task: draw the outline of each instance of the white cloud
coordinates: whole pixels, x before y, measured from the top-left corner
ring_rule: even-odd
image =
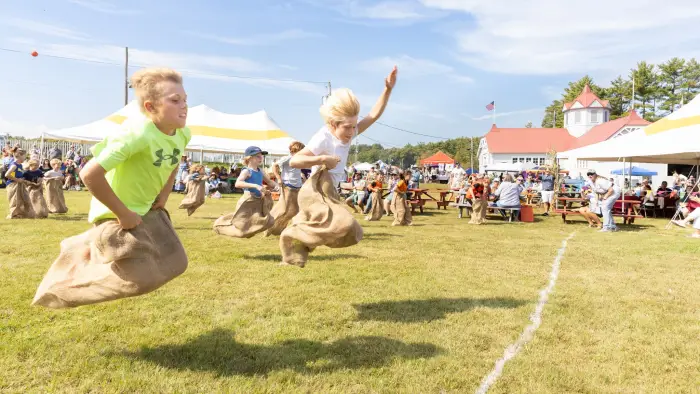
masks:
[[[136,14],[140,11],[120,8],[118,6],[111,2],[103,0],[69,0],[69,2],[83,7],[97,12],[111,14]]]
[[[29,124],[31,123],[16,121],[11,121],[0,116],[0,135],[4,135],[8,134],[15,137],[21,136],[27,138],[31,138],[40,137],[42,133],[49,130],[48,126],[43,125]]]
[[[398,23],[409,23],[439,17],[445,13],[424,7],[418,0],[389,0],[374,2],[363,0],[303,0],[305,3],[337,12],[348,18],[360,20],[365,19]]]
[[[0,18],[0,23],[17,29],[49,36],[75,40],[79,40],[83,41],[88,39],[88,36],[84,34],[67,28],[31,20],[20,18],[8,18],[4,19]]]
[[[662,7],[652,0],[591,0],[582,8],[572,8],[571,4],[557,0],[501,0],[496,7],[492,2],[470,0],[419,0],[428,8],[467,14],[475,20],[474,27],[455,32],[459,58],[469,65],[491,71],[519,74],[553,74],[616,70],[621,71],[634,65],[638,60],[662,61],[674,56],[700,56],[700,31],[696,27],[700,12],[700,3],[694,0],[682,0],[666,3]]]
[[[186,77],[215,80],[239,83],[269,88],[274,87],[314,94],[319,96],[325,94],[326,90],[323,84],[317,83],[293,81],[267,80],[262,73],[271,71],[273,67],[248,59],[239,57],[204,55],[193,53],[163,52],[130,48],[129,53],[130,65],[139,67],[156,66],[165,66],[173,68],[181,72]],[[39,53],[77,59],[119,65],[123,64],[125,55],[124,48],[111,45],[84,45],[62,44],[49,44],[38,49]],[[243,78],[238,78],[228,75],[228,73],[236,74],[241,73]]]
[[[510,117],[516,115],[531,113],[539,112],[543,112],[545,108],[535,108],[520,110],[505,112],[500,112],[496,111],[495,117],[498,118]],[[490,114],[485,115],[477,117],[473,117],[472,115],[464,114],[462,115],[469,117],[471,120],[478,121],[490,119],[493,119],[494,115],[490,113]]]
[[[305,31],[301,29],[291,29],[276,33],[253,35],[246,37],[228,37],[216,35],[193,32],[191,34],[198,37],[210,40],[234,45],[247,46],[252,46],[273,45],[296,40],[325,37],[323,34]]]
[[[378,70],[391,70],[395,64],[398,68],[400,78],[415,78],[440,75],[460,83],[470,83],[474,80],[467,76],[458,74],[452,66],[447,65],[426,59],[416,58],[406,55],[399,56],[401,57],[393,58],[388,56],[368,60],[360,63],[360,67],[364,70],[370,72],[375,72]]]

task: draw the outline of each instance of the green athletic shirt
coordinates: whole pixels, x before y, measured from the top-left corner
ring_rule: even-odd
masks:
[[[106,170],[106,180],[120,200],[131,210],[143,216],[149,211],[157,196],[166,184],[172,172],[178,165],[180,158],[191,138],[191,133],[188,127],[177,129],[173,136],[169,136],[160,131],[150,119],[145,121],[125,126],[120,133],[107,137],[91,149],[94,159]],[[93,196],[91,202],[88,221],[92,223],[117,216]]]

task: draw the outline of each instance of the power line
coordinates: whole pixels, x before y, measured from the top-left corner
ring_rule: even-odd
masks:
[[[441,137],[425,134],[415,132],[404,129],[386,124],[385,124],[378,121],[374,123],[396,130],[416,135],[421,136],[438,139],[443,140],[449,140],[449,138]]]
[[[259,80],[294,83],[308,83],[313,84],[328,85],[327,81],[300,80],[254,76],[232,75],[203,72],[185,69],[180,69],[181,72],[192,75],[209,76],[221,77],[238,79]],[[122,67],[123,64],[105,61],[54,55],[46,54],[42,54],[41,57],[46,57],[67,60],[77,61],[89,63],[102,64]],[[23,54],[26,52],[13,49],[5,48],[0,48],[1,51]],[[142,68],[151,67],[155,65],[148,65],[130,64],[128,68]]]
[[[377,140],[367,136],[363,134],[362,134],[358,136],[361,137],[362,137],[370,140],[374,142],[378,143],[382,145],[385,145],[396,148],[400,148],[400,146]]]

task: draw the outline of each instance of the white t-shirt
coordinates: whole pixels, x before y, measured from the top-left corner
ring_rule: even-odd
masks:
[[[594,183],[588,182],[592,187],[593,191],[599,194],[606,194],[609,188],[613,188],[614,193],[619,193],[619,187],[613,183],[606,179],[598,177]]]
[[[53,169],[48,171],[44,174],[44,178],[51,178],[58,177],[62,177],[65,175],[59,171],[54,171]]]
[[[345,181],[345,170],[349,153],[352,143],[344,144],[336,137],[332,134],[328,128],[324,126],[314,135],[306,146],[315,156],[324,155],[334,155],[339,157],[340,161],[334,169],[329,171],[334,180],[334,187],[340,183]],[[314,166],[311,173],[315,173],[321,166]]]
[[[458,185],[463,181],[466,175],[466,171],[460,167],[456,167],[451,171],[452,179],[452,184],[453,186]]]
[[[279,160],[277,164],[280,166],[281,175],[283,184],[298,188],[302,187],[302,174],[301,169],[294,168],[290,166],[291,155],[288,155]]]

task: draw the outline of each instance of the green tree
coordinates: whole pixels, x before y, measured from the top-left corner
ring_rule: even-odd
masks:
[[[572,102],[581,94],[585,86],[588,84],[592,92],[602,99],[605,99],[606,90],[596,84],[590,76],[586,75],[585,76],[576,81],[570,82],[563,92],[561,100],[555,100],[546,108],[541,125],[543,127],[549,127],[564,128],[564,116],[562,111],[564,103]],[[554,122],[554,117],[556,117],[556,122]]]
[[[683,83],[681,87],[681,100],[683,103],[687,103],[695,97],[700,89],[700,63],[697,62],[695,58],[693,58],[686,62],[683,72]]]
[[[561,100],[555,100],[545,109],[545,113],[542,120],[541,127],[550,128],[564,128],[564,118],[562,110],[563,104]],[[555,118],[556,116],[556,122],[554,122]]]
[[[681,101],[682,86],[686,84],[684,79],[686,75],[685,70],[686,65],[684,59],[675,57],[658,66],[659,72],[658,78],[659,82],[659,93],[658,97],[661,101],[658,109],[667,113],[672,113]]]
[[[530,121],[528,121],[525,126],[525,128],[531,128],[533,127],[533,123]]]
[[[630,78],[633,79],[635,88],[634,95],[635,99],[633,104],[635,109],[641,112],[641,116],[648,120],[654,120],[655,116],[655,109],[653,105],[654,99],[658,94],[659,89],[658,78],[655,70],[655,66],[644,61],[637,63],[637,68],[630,71]]]
[[[632,85],[630,81],[623,79],[620,75],[616,79],[611,82],[611,86],[606,89],[605,96],[609,102],[611,107],[610,116],[611,120],[619,118],[625,115],[628,110],[631,101]]]

